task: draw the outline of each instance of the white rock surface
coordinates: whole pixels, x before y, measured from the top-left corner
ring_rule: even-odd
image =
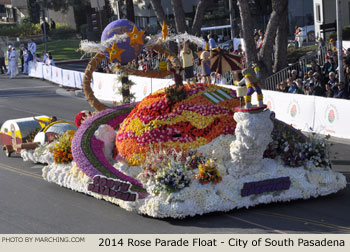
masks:
[[[234,115],[234,119],[237,123],[235,132],[236,136],[236,140],[231,143],[230,148],[230,153],[232,160],[232,164],[228,169],[228,173],[234,177],[239,178],[245,175],[257,173],[261,170],[262,166],[263,154],[268,144],[272,141],[271,137],[271,133],[273,129],[273,124],[270,118],[271,111],[267,110],[259,113],[252,113],[236,112]]]

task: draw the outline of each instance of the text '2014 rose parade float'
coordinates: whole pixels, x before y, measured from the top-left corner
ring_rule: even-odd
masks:
[[[205,50],[200,53],[204,73],[208,70],[220,73],[227,71],[242,71],[243,77],[234,90],[208,83],[190,83],[192,77],[185,61],[193,61],[192,51],[189,47],[189,42],[204,49],[206,43],[201,39],[187,34],[169,35],[165,23],[161,34],[146,39],[143,32],[128,20],[118,20],[109,24],[103,32],[100,43],[85,41],[81,42],[81,49],[88,53],[96,53],[86,68],[83,84],[85,96],[96,112],[79,112],[75,119],[76,129],[67,122],[56,123],[45,117],[20,121],[10,120],[1,127],[2,146],[6,153],[19,152],[24,159],[49,164],[43,168],[43,176],[45,180],[116,204],[127,210],[159,218],[169,217],[180,218],[217,211],[228,211],[236,208],[249,207],[263,203],[278,202],[322,196],[337,192],[346,187],[346,180],[342,174],[332,171],[329,156],[329,148],[326,140],[307,137],[290,126],[276,119],[263,103],[263,95],[260,89],[258,67],[249,66],[244,69],[241,65],[240,57],[219,49]],[[124,104],[110,108],[96,100],[90,87],[92,74],[100,62],[106,58],[121,77]],[[170,75],[174,75],[174,84],[156,91],[138,102],[130,102],[130,83],[126,73],[147,77],[160,78]],[[159,70],[137,70],[132,68],[130,62],[138,56],[144,48],[157,52],[168,60],[168,68]],[[170,48],[175,41],[185,44],[181,53],[183,63]],[[256,90],[258,105],[253,105],[251,99]],[[183,84],[182,73],[186,72],[187,84]],[[41,125],[40,118],[48,123]],[[23,121],[29,121],[24,127]]]

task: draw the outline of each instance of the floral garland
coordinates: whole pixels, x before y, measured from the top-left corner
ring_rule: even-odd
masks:
[[[191,88],[186,85],[184,87],[187,93],[187,99],[175,102],[167,100],[167,95],[164,89],[150,95],[141,101],[134,109],[124,121],[117,134],[116,141],[116,145],[119,153],[127,160],[130,165],[138,165],[143,163],[145,159],[145,155],[149,150],[151,145],[156,145],[164,149],[174,149],[178,151],[186,151],[191,150],[203,145],[207,144],[217,137],[224,134],[234,134],[236,123],[233,118],[234,108],[239,105],[239,100],[237,99],[234,91],[214,85],[210,86],[201,85]]]
[[[132,185],[131,190],[139,192],[139,198],[143,198],[148,195],[140,182],[130,177],[125,175],[114,168],[107,160],[101,148],[103,143],[94,137],[94,133],[101,124],[107,124],[114,128],[116,128],[121,123],[136,104],[127,104],[102,111],[88,119],[78,129],[72,142],[72,154],[79,168],[91,179],[96,175],[102,174],[112,178],[117,178],[131,183]]]
[[[199,173],[197,177],[200,184],[207,184],[211,183],[216,184],[222,181],[222,178],[217,170],[214,160],[207,160],[205,163],[199,164],[198,169],[199,167]]]
[[[70,163],[73,159],[72,153],[71,150],[71,145],[73,137],[74,137],[75,131],[71,130],[67,130],[64,135],[59,137],[58,141],[50,150],[51,153],[52,151],[54,162],[57,164],[66,164]]]
[[[311,161],[316,167],[321,167],[326,168],[330,167],[331,163],[330,162],[328,140],[329,136],[327,136],[323,139],[316,138],[314,133],[312,137],[307,137],[300,132],[296,130],[290,126],[276,119],[273,119],[274,125],[274,129],[271,134],[273,140],[268,146],[264,153],[264,157],[273,159],[279,157],[283,161],[284,165],[291,167],[295,167],[306,166],[307,161]]]

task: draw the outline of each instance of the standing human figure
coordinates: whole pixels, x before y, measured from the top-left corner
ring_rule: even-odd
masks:
[[[28,72],[28,61],[27,63],[28,59],[29,53],[30,51],[26,49],[28,48],[23,48],[23,58],[24,64],[23,73],[27,74]],[[30,54],[32,55],[31,52]]]
[[[25,64],[24,55],[24,51],[25,49],[24,44],[22,44],[20,45],[20,49],[19,53],[20,53],[19,57],[21,61],[21,72],[24,72],[24,62]]]
[[[34,39],[30,39],[30,42],[28,44],[28,50],[30,50],[35,60],[35,58],[37,48],[36,47],[36,43],[32,40]]]
[[[210,53],[207,51],[203,51],[200,58],[201,58],[201,61],[202,75],[204,79],[203,84],[211,84],[211,68],[210,57]]]
[[[51,28],[50,26],[51,30],[55,30],[56,28],[56,23],[55,22],[51,17],[50,21],[51,19]]]
[[[210,48],[211,49],[213,49],[217,48],[217,43],[216,45],[215,39],[214,39],[212,34],[209,34],[208,36],[208,40]]]
[[[10,76],[11,80],[13,78],[17,75],[18,71],[17,66],[18,68],[18,59],[15,48],[13,46],[11,53],[10,52],[9,66],[10,72]]]
[[[188,84],[189,86],[190,84],[191,79],[193,83],[196,84],[196,81],[194,75],[194,68],[193,70],[194,63],[194,59],[192,51],[189,46],[189,40],[185,41],[183,45],[183,49],[180,53],[181,58],[182,56],[183,67],[185,71],[185,77]]]
[[[1,74],[5,74],[3,73],[7,72],[7,69],[5,63],[4,51],[2,51],[1,47],[0,50],[0,68]],[[5,72],[4,71],[5,69]]]
[[[10,73],[10,56],[12,49],[12,45],[9,45],[8,48],[6,56],[7,62],[8,60],[8,64],[7,75],[11,74]]]

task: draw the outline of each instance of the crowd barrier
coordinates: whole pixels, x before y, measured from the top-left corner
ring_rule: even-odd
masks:
[[[349,101],[340,99],[284,93],[273,91],[263,90],[264,98],[264,102],[270,109],[276,113],[276,118],[290,124],[296,128],[308,132],[314,132],[326,135],[328,134],[337,137],[350,139],[350,130],[348,130],[346,125],[350,125],[350,118],[347,114],[347,109],[349,105]],[[29,76],[37,78],[42,78],[63,86],[82,89],[82,82],[84,73],[76,71],[62,69],[57,67],[47,65],[40,63],[32,63],[29,67]],[[114,101],[119,102],[123,99],[118,89],[122,86],[116,75],[93,72],[92,90],[97,98],[106,101]],[[129,78],[137,84],[132,87],[131,91],[135,96],[138,102],[151,93],[168,86],[174,82],[170,79],[160,79],[131,76]],[[225,85],[220,85],[228,88],[235,89],[235,86]],[[254,93],[253,98],[253,102],[257,103],[256,96]]]

